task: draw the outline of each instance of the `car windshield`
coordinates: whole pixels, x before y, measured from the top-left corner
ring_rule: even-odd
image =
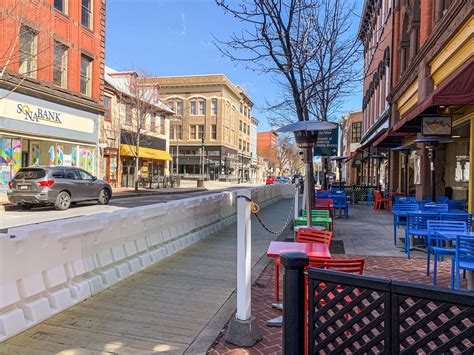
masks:
[[[46,172],[44,169],[40,169],[34,168],[33,169],[29,168],[27,169],[22,169],[15,175],[15,179],[33,180],[42,178],[46,176]]]

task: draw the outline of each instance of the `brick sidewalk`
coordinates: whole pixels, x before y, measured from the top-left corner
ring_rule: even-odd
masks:
[[[266,326],[266,321],[281,315],[280,311],[272,309],[271,305],[274,301],[274,294],[273,263],[271,262],[257,280],[252,289],[252,313],[258,320],[263,337],[262,341],[258,343],[252,348],[240,348],[226,343],[224,338],[226,329],[223,329],[220,336],[216,339],[216,343],[209,349],[208,353],[213,355],[222,354],[281,354],[281,328],[271,328]],[[426,275],[426,259],[408,259],[401,257],[369,256],[365,258],[366,262],[364,274],[367,275],[403,281],[432,285],[432,277]],[[446,261],[438,263],[438,286],[443,287],[449,287],[450,279],[450,269],[451,265],[450,261]],[[342,255],[334,255],[333,258],[347,258],[352,256]],[[466,280],[462,280],[462,286],[466,287]]]

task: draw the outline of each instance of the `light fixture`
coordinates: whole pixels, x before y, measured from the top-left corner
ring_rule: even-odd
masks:
[[[452,135],[452,138],[461,138],[461,136],[459,135]]]

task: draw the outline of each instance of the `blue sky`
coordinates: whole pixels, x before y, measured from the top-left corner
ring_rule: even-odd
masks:
[[[239,31],[242,25],[217,7],[214,0],[107,0],[106,35],[106,64],[114,69],[121,70],[133,69],[157,76],[188,75],[223,73],[233,82],[242,86],[251,96],[255,104],[254,114],[260,121],[259,132],[270,129],[267,120],[272,113],[261,109],[267,100],[271,102],[278,96],[278,88],[269,77],[247,69],[241,65],[237,65],[221,55],[213,42],[213,35],[220,39],[226,39],[228,34]],[[362,86],[347,99],[341,110],[340,115],[360,107],[362,99]],[[363,1],[355,0],[358,14],[360,13]],[[357,31],[358,19],[355,15],[354,30]]]

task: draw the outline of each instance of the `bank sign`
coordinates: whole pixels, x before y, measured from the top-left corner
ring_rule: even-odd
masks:
[[[37,122],[44,121],[54,123],[59,125],[62,123],[60,117],[61,113],[43,108],[37,108],[34,112],[28,105],[19,103],[17,106],[17,114],[23,114],[25,119],[34,122],[39,123]]]
[[[333,156],[337,155],[338,149],[338,128],[336,128],[329,130],[318,131],[318,136],[314,146],[314,156]]]

